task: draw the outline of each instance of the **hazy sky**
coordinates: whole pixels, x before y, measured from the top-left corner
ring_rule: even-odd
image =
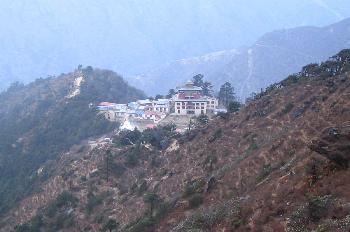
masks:
[[[39,77],[70,71],[79,64],[112,69],[126,75],[144,72],[153,67],[172,60],[194,56],[202,55],[209,52],[228,49],[251,44],[260,36],[268,31],[305,25],[321,26],[335,22],[350,16],[350,0],[344,0],[192,0],[38,0],[2,0],[0,10],[0,35],[2,41],[0,45],[0,78],[3,85],[16,80],[22,80],[27,81]]]

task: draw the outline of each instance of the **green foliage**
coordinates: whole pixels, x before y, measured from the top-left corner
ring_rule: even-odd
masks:
[[[217,118],[218,117],[222,119],[227,120],[230,118],[230,114],[229,113],[220,112],[217,114]]]
[[[168,99],[172,98],[172,96],[176,94],[176,91],[174,89],[170,89],[168,92],[168,94],[164,97]]]
[[[234,89],[231,84],[232,83],[226,82],[220,87],[219,96],[219,104],[227,108],[229,107],[230,102],[236,102],[236,98],[235,96]]]
[[[60,209],[65,208],[70,208],[68,207],[74,208],[77,204],[78,200],[72,193],[68,192],[63,192],[57,197],[55,201],[54,201],[46,208],[46,212],[49,217],[53,217]]]
[[[223,130],[220,128],[218,128],[218,130],[217,128],[209,139],[210,144],[212,142],[213,142],[218,139],[222,137],[223,133]]]
[[[104,225],[103,224],[102,231],[107,231],[111,232],[115,230],[116,232],[119,225],[119,223],[117,223],[117,221],[113,219],[109,219]]]
[[[159,196],[155,193],[150,192],[145,194],[143,199],[145,203],[149,204],[150,208],[150,217],[153,217],[153,210],[157,204],[157,202],[158,204],[160,199]]]
[[[0,123],[1,127],[0,134],[0,186],[0,214],[9,210],[15,203],[35,190],[39,184],[47,178],[48,174],[37,176],[36,172],[47,160],[54,159],[63,152],[68,150],[73,145],[79,143],[83,140],[93,136],[97,136],[111,131],[119,125],[107,121],[94,107],[89,107],[90,103],[97,104],[102,101],[125,102],[144,97],[143,93],[127,85],[122,78],[110,71],[94,70],[90,67],[82,70],[85,76],[81,86],[80,94],[72,98],[65,97],[72,91],[71,81],[72,74],[62,76],[55,78],[39,79],[29,85],[13,87],[0,95]],[[20,139],[26,141],[25,150],[23,144]]]
[[[133,131],[129,130],[124,130],[122,131],[117,135],[113,138],[113,144],[114,142],[117,146],[121,146],[132,145],[136,143],[140,140],[142,134],[141,133],[136,127]]]
[[[282,110],[281,113],[283,115],[288,113],[294,108],[294,104],[290,102],[288,103],[287,104]]]
[[[38,215],[33,218],[27,223],[21,224],[23,225],[18,225],[14,227],[14,231],[17,232],[36,232],[40,231],[40,229],[44,226],[43,217],[40,215]]]
[[[193,214],[189,217],[182,223],[179,224],[174,231],[206,231],[206,230],[210,231],[214,231],[213,227],[217,224],[221,222],[225,217],[229,216],[233,216],[230,211],[232,211],[232,209],[230,209],[224,205],[219,205],[219,206],[203,210],[203,211],[198,212],[198,211]]]
[[[257,182],[261,182],[263,180],[267,177],[269,176],[269,175],[272,171],[272,166],[269,164],[265,165],[264,165],[261,170],[257,177]]]
[[[232,229],[237,229],[242,225],[246,224],[246,221],[244,219],[240,218],[235,218],[231,221],[231,225]]]
[[[119,163],[111,162],[110,165],[110,170],[112,174],[118,177],[122,176],[123,174],[126,170],[126,168],[124,167],[125,166]]]
[[[170,201],[161,201],[156,205],[155,211],[152,217],[148,214],[136,221],[126,226],[125,230],[123,231],[132,232],[140,232],[153,231],[152,229],[160,220],[168,215],[175,206],[177,199]],[[152,196],[152,202],[154,197],[155,196]],[[147,194],[144,196],[148,195],[147,197],[151,196]],[[156,199],[160,200],[157,196]],[[148,202],[149,198],[147,201]]]
[[[212,84],[210,82],[204,81],[204,76],[201,74],[196,74],[192,79],[194,85],[202,88],[203,94],[203,95],[208,96],[212,96],[212,92],[213,92],[212,88],[213,88]]]
[[[142,180],[140,186],[139,184],[137,192],[138,196],[141,196],[148,188],[147,182],[146,180]]]
[[[191,209],[196,208],[202,204],[203,202],[203,195],[198,193],[194,193],[196,194],[191,195],[188,200],[189,204],[189,206]]]
[[[141,139],[142,143],[150,144],[155,147],[159,149],[165,149],[169,146],[170,140],[170,139],[176,135],[176,131],[175,133],[176,128],[175,124],[170,124],[160,127],[153,128],[151,129],[149,128],[143,131]]]
[[[138,161],[140,153],[140,146],[138,143],[138,145],[134,147],[125,154],[126,158],[125,165],[129,167],[134,167],[138,165]]]
[[[86,210],[88,214],[91,214],[93,211],[97,206],[102,204],[105,197],[105,195],[104,194],[98,195],[96,195],[91,192],[89,192],[87,196],[87,199]]]
[[[197,123],[202,126],[204,126],[208,124],[209,123],[209,119],[207,115],[203,114],[199,115],[196,119]]]
[[[316,222],[318,221],[327,214],[329,208],[333,200],[331,196],[327,195],[322,197],[319,196],[313,197],[310,199],[309,198],[308,207],[308,214],[311,220],[311,221]]]
[[[199,179],[197,180],[196,180],[189,182],[185,185],[185,187],[183,195],[185,198],[197,193],[202,193],[204,192],[204,188],[206,183],[204,179]]]
[[[242,106],[242,104],[238,101],[231,101],[228,105],[228,112],[233,113],[238,112]]]
[[[128,232],[144,232],[151,231],[151,229],[155,224],[154,218],[148,217],[147,216],[142,218],[136,222],[128,226],[129,227],[125,230]]]

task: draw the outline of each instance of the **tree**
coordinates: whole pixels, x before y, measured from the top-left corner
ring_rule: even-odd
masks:
[[[174,89],[170,89],[168,92],[168,94],[164,97],[168,99],[172,98],[172,96],[176,94],[176,91]]]
[[[201,74],[196,74],[198,75],[195,75],[192,79],[194,85],[200,87],[202,87],[204,83],[203,78],[205,77]]]
[[[198,116],[197,119],[198,124],[203,125],[207,125],[209,121],[209,119],[207,115],[203,114],[202,114]]]
[[[234,89],[231,84],[232,83],[226,82],[221,87],[219,93],[219,104],[220,104],[225,107],[228,108],[230,102],[236,101],[234,90]]]
[[[102,229],[103,231],[107,231],[112,232],[113,230],[117,231],[119,224],[120,223],[115,222],[117,221],[113,219],[109,219],[104,225]]]
[[[228,110],[231,114],[232,113],[239,111],[240,107],[241,109],[242,104],[238,101],[231,101],[228,106]]]
[[[202,87],[203,91],[203,95],[208,96],[212,97],[210,96],[214,95],[211,93],[213,93],[213,89],[212,89],[213,87],[211,83],[206,81],[206,82],[203,83]]]
[[[109,162],[110,157],[109,159],[111,152],[111,151],[109,148],[106,152],[106,179],[107,183],[109,180],[109,168],[110,170],[109,166],[110,166],[109,164],[110,160]]]
[[[150,217],[153,217],[153,211],[156,205],[159,201],[160,200],[158,195],[155,193],[147,193],[144,195],[144,199],[143,199],[145,203],[149,204],[150,208]]]
[[[162,99],[164,98],[164,96],[159,94],[158,93],[155,97],[155,100]]]

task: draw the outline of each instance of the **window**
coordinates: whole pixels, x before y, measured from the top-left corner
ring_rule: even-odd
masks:
[[[181,105],[181,103],[179,102],[177,102],[177,105]]]
[[[210,102],[213,104],[214,104],[214,101]]]
[[[204,103],[201,103],[202,106],[204,106]]]
[[[180,114],[180,110],[178,110],[178,114]]]

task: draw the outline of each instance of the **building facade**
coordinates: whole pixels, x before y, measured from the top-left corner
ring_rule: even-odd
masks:
[[[177,94],[173,97],[174,115],[197,115],[204,114],[213,113],[218,106],[218,100],[212,97],[204,96],[202,88],[194,85],[193,82],[187,82],[185,86],[181,87],[177,90]]]

